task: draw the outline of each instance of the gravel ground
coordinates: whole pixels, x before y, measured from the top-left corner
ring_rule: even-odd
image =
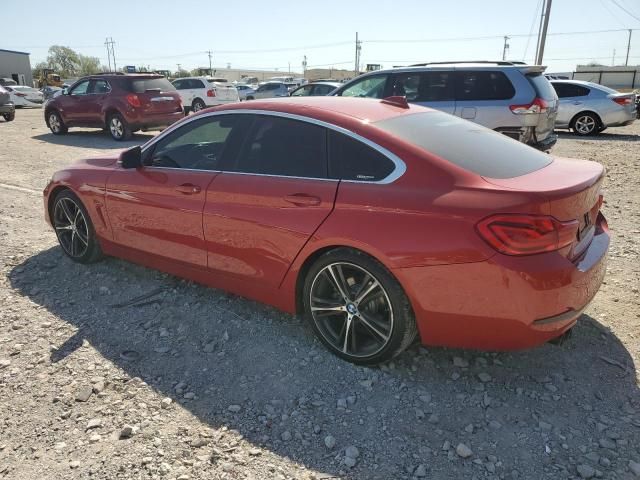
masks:
[[[584,141],[563,133],[554,153],[599,161],[607,167],[605,212],[613,234],[607,281],[575,328],[573,337],[562,346],[547,345],[521,353],[490,353],[414,346],[393,362],[378,368],[361,368],[342,362],[324,350],[301,320],[256,303],[114,259],[87,267],[66,260],[43,219],[41,191],[52,172],[80,157],[122,147],[100,131],[78,131],[56,138],[46,130],[40,111],[19,110],[15,122],[0,124],[0,478],[22,479],[205,479],[411,479],[487,479],[640,478],[640,396],[636,366],[640,358],[639,295],[640,259],[640,122]],[[137,135],[129,144],[144,142],[151,135]]]

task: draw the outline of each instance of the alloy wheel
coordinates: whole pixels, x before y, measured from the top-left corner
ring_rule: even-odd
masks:
[[[111,133],[114,138],[120,138],[123,136],[124,132],[124,126],[122,122],[119,118],[115,116],[111,118],[109,126],[110,128]]]
[[[89,247],[89,230],[87,221],[80,207],[71,198],[60,198],[57,202],[54,209],[53,221],[56,233],[60,243],[66,253],[72,257],[82,257],[87,251]]]
[[[194,112],[198,112],[202,110],[203,110],[204,106],[199,102],[195,102],[193,105],[193,110]]]
[[[384,349],[391,339],[394,319],[392,306],[388,294],[380,282],[369,271],[352,263],[340,262],[329,264],[318,272],[311,285],[309,302],[312,318],[322,336],[337,350],[346,355],[359,358],[372,356]]]
[[[588,115],[584,115],[577,118],[574,124],[574,128],[581,134],[586,135],[591,133],[595,130],[596,126],[596,120],[592,116]]]
[[[56,133],[60,131],[61,127],[61,123],[59,118],[57,114],[53,113],[49,116],[49,125],[51,130]]]

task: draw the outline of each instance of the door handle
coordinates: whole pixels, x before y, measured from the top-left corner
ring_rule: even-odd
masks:
[[[174,189],[179,192],[185,194],[195,194],[200,192],[202,188],[198,186],[190,183],[186,183],[178,186]]]
[[[284,200],[297,206],[316,206],[321,204],[321,199],[318,197],[300,193],[295,193],[297,194],[292,194],[284,196]]]
[[[575,101],[574,100],[573,105],[580,105],[583,103],[579,101]]]

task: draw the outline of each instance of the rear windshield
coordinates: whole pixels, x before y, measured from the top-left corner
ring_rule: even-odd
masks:
[[[548,100],[554,100],[558,97],[552,85],[544,75],[540,74],[530,74],[526,76],[532,84],[538,96],[543,99]]]
[[[148,90],[172,91],[176,90],[175,88],[166,78],[162,77],[163,78],[150,78],[134,79],[130,80],[131,91],[135,93],[143,93]]]
[[[473,123],[442,112],[432,111],[399,116],[372,123],[377,127],[399,138],[409,142],[458,166],[484,177],[500,179],[516,177],[530,173],[543,168],[552,162],[551,157],[504,135]]]

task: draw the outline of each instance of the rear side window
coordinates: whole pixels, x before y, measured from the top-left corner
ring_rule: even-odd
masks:
[[[359,141],[341,133],[329,131],[329,177],[334,179],[365,181],[379,181],[391,174],[395,167],[394,163],[388,158],[376,150]]]
[[[513,98],[515,94],[515,90],[511,82],[503,72],[497,71],[462,71],[457,73],[457,80],[456,99],[461,101],[492,100],[505,100]]]
[[[555,100],[557,97],[556,93],[552,85],[544,75],[539,73],[535,74],[529,74],[525,76],[530,82],[534,88],[538,97],[547,100]]]
[[[190,88],[195,89],[199,89],[206,88],[204,84],[201,80],[196,79],[192,79],[188,82],[190,82]]]
[[[143,93],[148,90],[173,91],[177,89],[165,78],[147,78],[145,79],[130,79],[130,90],[136,93]]]
[[[454,100],[454,89],[453,72],[439,71],[429,71],[425,72],[413,72],[401,73],[394,76],[393,85],[393,95],[406,96],[408,102],[423,102],[450,101]]]
[[[590,89],[579,85],[564,83],[551,83],[556,92],[559,98],[576,97],[589,95]]]
[[[228,170],[239,172],[311,178],[327,178],[326,137],[326,129],[317,125],[279,117],[263,115],[256,115],[253,123],[239,155],[231,161]]]
[[[437,111],[402,115],[374,123],[373,125],[399,138],[409,142],[458,166],[481,176],[499,179],[521,176],[543,168],[553,162],[550,156],[499,133],[462,119]]]

